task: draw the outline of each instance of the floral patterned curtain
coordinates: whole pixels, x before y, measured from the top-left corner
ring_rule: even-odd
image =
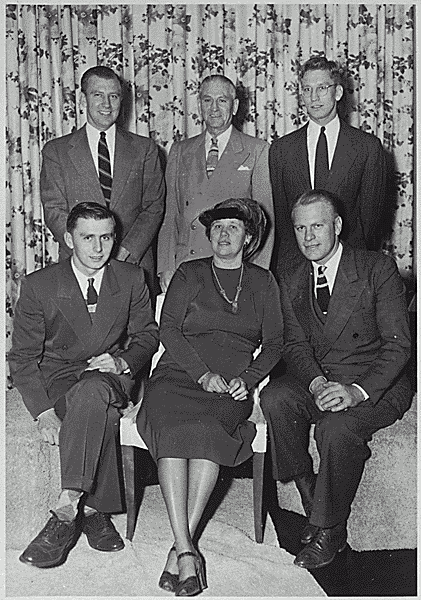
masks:
[[[57,260],[57,245],[44,223],[39,188],[42,147],[49,139],[66,134],[84,124],[79,108],[81,74],[90,67],[100,63],[115,69],[127,82],[129,105],[122,116],[128,130],[153,138],[167,153],[173,141],[194,135],[201,131],[197,102],[197,89],[202,78],[212,73],[224,73],[237,84],[241,96],[240,124],[244,132],[270,141],[301,126],[307,120],[298,95],[298,66],[312,54],[322,54],[339,61],[345,67],[347,100],[343,109],[350,124],[376,134],[381,140],[390,158],[389,202],[393,203],[394,217],[390,234],[384,239],[384,250],[394,256],[404,277],[410,280],[412,271],[413,193],[414,5],[279,4],[95,5],[6,5],[7,180],[6,185],[6,287],[7,339],[10,344],[13,310],[22,276]]]

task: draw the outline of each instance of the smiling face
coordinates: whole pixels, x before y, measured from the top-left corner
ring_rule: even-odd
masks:
[[[86,92],[81,94],[81,107],[86,111],[88,123],[100,131],[105,131],[111,127],[117,120],[120,110],[122,98],[122,93],[120,83],[116,78],[110,79],[101,78],[96,75],[92,75],[88,81]]]
[[[233,97],[233,91],[229,83],[225,81],[216,79],[205,83],[200,93],[200,109],[202,117],[206,124],[207,129],[212,136],[222,134],[231,124],[233,115],[237,113],[239,101]]]
[[[73,251],[73,258],[75,265],[81,272],[87,276],[92,276],[108,262],[113,246],[115,237],[114,234],[114,224],[112,219],[102,219],[102,220],[79,218],[76,223],[76,226],[72,233],[66,232],[64,237],[67,244]]]
[[[301,85],[302,90],[307,89],[311,92],[309,95],[302,94],[303,100],[310,118],[316,123],[321,126],[327,125],[337,114],[337,103],[341,98],[343,94],[343,87],[339,84],[335,84],[328,70],[308,70],[302,78]],[[320,86],[329,86],[326,96],[321,96],[317,89]]]
[[[297,242],[301,251],[306,258],[319,264],[324,264],[333,256],[337,249],[339,244],[339,235],[342,228],[342,220],[340,216],[336,215],[330,203],[319,201],[308,205],[297,206],[292,213],[292,218]]]
[[[242,256],[244,244],[250,242],[251,236],[246,233],[245,226],[242,220],[235,219],[224,219],[216,220],[212,223],[210,231],[210,242],[214,255],[221,260],[233,260]]]

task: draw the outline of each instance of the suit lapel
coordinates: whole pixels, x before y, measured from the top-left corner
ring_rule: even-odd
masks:
[[[126,184],[134,162],[138,158],[131,147],[131,139],[124,131],[118,127],[116,128],[115,151],[114,156],[113,179],[110,203],[112,209],[117,205],[119,200],[122,196],[124,188]]]
[[[340,130],[331,167],[327,181],[326,186],[329,191],[334,192],[338,189],[341,183],[346,177],[352,168],[353,164],[357,158],[359,153],[359,148],[353,145],[349,134],[350,127],[345,123],[341,121]]]
[[[112,265],[109,263],[106,267],[103,278],[100,291],[95,315],[90,337],[92,345],[99,348],[107,336],[114,324],[122,308],[123,304],[121,298],[123,292],[120,288]]]
[[[86,194],[85,201],[93,201],[104,205],[105,203],[103,194],[100,185],[98,176],[90,149],[86,132],[86,127],[85,125],[70,137],[69,142],[69,150],[68,155],[78,173],[86,182],[85,190]]]
[[[295,141],[291,146],[291,152],[289,158],[289,164],[293,170],[294,176],[297,182],[297,189],[303,188],[304,189],[310,189],[311,187],[307,141],[307,137],[308,123],[297,131]],[[298,182],[302,182],[300,187]]]

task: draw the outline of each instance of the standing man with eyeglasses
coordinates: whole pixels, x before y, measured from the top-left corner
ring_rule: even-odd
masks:
[[[293,274],[303,259],[296,242],[290,217],[292,205],[299,196],[310,189],[326,190],[340,198],[341,210],[346,226],[342,233],[342,239],[354,247],[379,250],[378,226],[382,217],[385,195],[386,168],[384,151],[378,138],[349,125],[338,117],[337,106],[343,95],[340,70],[336,62],[318,56],[310,58],[302,67],[300,74],[301,93],[310,121],[303,127],[276,140],[271,146],[269,153],[269,164],[275,212],[275,248],[272,263],[273,272],[287,276]]]
[[[158,147],[152,139],[126,131],[116,124],[122,104],[123,96],[122,83],[114,71],[104,66],[96,66],[86,70],[82,77],[80,106],[87,119],[86,125],[72,133],[47,142],[42,151],[43,158],[40,182],[40,189],[46,224],[59,244],[59,260],[70,257],[70,251],[65,242],[66,220],[72,208],[79,202],[92,201],[112,209],[117,221],[117,236],[115,248],[115,258],[144,268],[147,283],[153,296],[159,291],[152,247],[163,217],[165,189],[164,177],[158,156]]]

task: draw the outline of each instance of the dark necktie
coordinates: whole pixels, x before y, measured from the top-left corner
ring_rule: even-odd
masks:
[[[98,143],[98,159],[99,179],[103,194],[106,201],[107,207],[109,207],[109,205],[111,194],[112,181],[111,172],[111,165],[109,152],[107,144],[105,132],[100,132],[100,139]]]
[[[314,177],[314,189],[324,189],[328,177],[329,171],[327,140],[325,133],[325,128],[323,125],[321,128],[319,137],[316,149],[315,168]]]
[[[92,318],[92,314],[95,313],[98,300],[98,295],[96,290],[93,284],[94,280],[94,278],[89,278],[88,281],[88,285],[87,296],[86,301],[89,314],[90,312],[91,320]]]
[[[323,313],[327,314],[330,297],[330,293],[327,280],[324,274],[325,268],[327,267],[323,265],[318,267],[318,270],[316,286],[316,295],[319,306]]]
[[[218,144],[217,138],[211,138],[211,147],[208,154],[206,164],[207,174],[209,178],[215,169],[219,159]]]

